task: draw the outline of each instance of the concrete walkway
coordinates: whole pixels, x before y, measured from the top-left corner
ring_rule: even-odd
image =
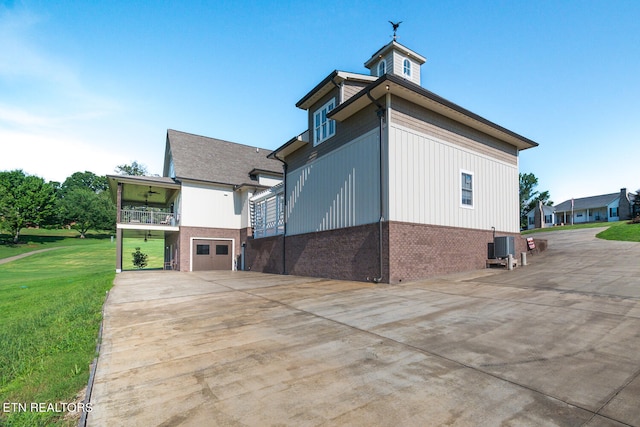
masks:
[[[62,247],[57,247],[49,248],[28,252],[10,257],[0,259],[0,265],[21,259],[27,257],[40,253],[46,252],[63,248],[66,246],[60,246]]]
[[[547,233],[550,249],[539,256],[529,256],[530,265],[510,271],[491,269],[401,285],[383,285],[242,272],[179,273],[175,272],[121,272],[107,302],[103,341],[87,424],[94,426],[532,426],[640,426],[640,244],[595,240],[596,229],[574,231]]]

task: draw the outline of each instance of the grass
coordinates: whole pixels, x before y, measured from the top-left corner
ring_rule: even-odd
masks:
[[[0,257],[4,258],[31,250],[54,247],[60,248],[0,265],[0,402],[41,403],[74,402],[76,394],[87,385],[90,364],[95,356],[96,340],[101,320],[101,310],[106,291],[113,285],[114,273],[115,243],[111,243],[108,235],[96,235],[83,239],[76,238],[77,232],[61,230],[43,231],[28,230],[20,239],[25,245],[0,245]],[[17,426],[76,425],[78,420],[67,420],[58,412],[0,412],[0,425]],[[3,240],[7,235],[0,235]]]
[[[616,222],[604,222],[580,224],[568,225],[523,231],[522,234],[525,235],[543,232],[550,232],[563,230],[567,230],[591,228],[599,228],[606,227],[606,229],[598,233],[596,237],[607,240],[627,241],[634,242],[640,242],[640,224],[629,224],[628,221],[618,221]]]
[[[143,238],[123,238],[123,270],[135,270],[136,268],[133,264],[132,254],[135,250],[136,247],[140,247],[142,252],[148,255],[148,264],[144,269],[160,269],[164,268],[164,239],[149,239],[145,242]]]

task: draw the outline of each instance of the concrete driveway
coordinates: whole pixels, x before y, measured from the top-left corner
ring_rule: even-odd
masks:
[[[106,305],[103,341],[92,398],[93,410],[88,417],[88,426],[486,426],[615,426],[640,424],[640,244],[596,240],[596,229],[544,233],[550,248],[541,255],[529,256],[529,265],[512,271],[492,269],[399,285],[383,285],[242,272],[179,273],[173,272],[119,273]]]

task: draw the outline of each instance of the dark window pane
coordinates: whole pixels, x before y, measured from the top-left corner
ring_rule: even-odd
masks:
[[[210,253],[210,245],[202,245],[198,244],[196,247],[196,254],[199,255],[209,255]]]
[[[228,245],[216,245],[216,255],[228,255],[228,249],[229,249]]]

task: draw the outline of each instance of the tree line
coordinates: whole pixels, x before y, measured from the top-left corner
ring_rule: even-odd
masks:
[[[88,230],[107,230],[114,231],[116,226],[116,207],[108,191],[108,180],[106,176],[100,176],[88,171],[74,173],[62,183],[54,181],[47,182],[41,177],[26,174],[22,170],[0,171],[0,229],[9,233],[14,243],[18,243],[21,230],[27,227],[62,228],[71,228],[77,230],[83,239]],[[114,171],[121,175],[147,175],[146,167],[134,161],[131,165],[118,165]]]

